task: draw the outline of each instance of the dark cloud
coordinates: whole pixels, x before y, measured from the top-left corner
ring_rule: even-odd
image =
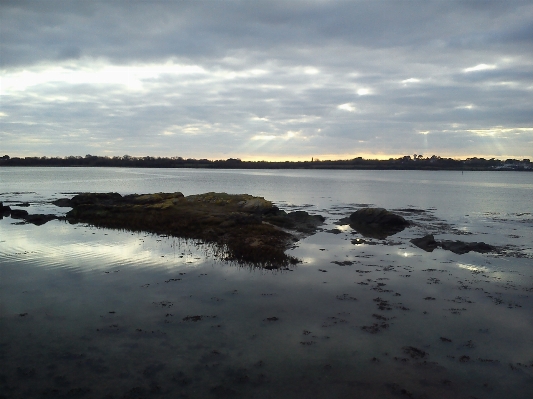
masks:
[[[335,46],[382,48],[419,46],[436,41],[452,44],[460,43],[486,45],[500,41],[520,44],[526,40],[531,41],[531,4],[516,2],[455,2],[339,1],[276,1],[182,1],[178,2],[154,1],[76,2],[52,1],[2,2],[2,65],[25,65],[54,59],[65,48],[75,49],[91,57],[102,57],[121,62],[156,60],[171,57],[198,58],[220,56],[239,50],[256,51],[268,57],[287,48],[304,50],[316,47]]]

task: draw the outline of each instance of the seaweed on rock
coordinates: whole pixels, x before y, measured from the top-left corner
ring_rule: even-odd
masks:
[[[313,234],[325,219],[321,216],[314,216],[302,211],[287,213],[263,198],[244,194],[209,193],[187,196],[177,192],[122,196],[117,193],[85,193],[74,196],[69,202],[73,209],[67,213],[67,219],[72,223],[82,222],[101,227],[144,231],[186,238],[198,239],[215,244],[226,250],[227,259],[243,263],[249,263],[267,268],[278,268],[298,263],[297,259],[286,254],[285,250],[302,236]],[[64,206],[67,201],[60,201]]]

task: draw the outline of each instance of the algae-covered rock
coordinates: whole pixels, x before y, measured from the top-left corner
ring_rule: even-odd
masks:
[[[269,201],[268,201],[263,198],[253,198],[245,201],[242,205],[242,209],[247,212],[266,213],[274,208],[273,204]]]
[[[151,194],[135,195],[125,196],[124,198],[133,202],[137,204],[151,204],[164,203],[168,201],[175,203],[174,201],[178,201],[185,196],[180,192],[173,193],[161,193]]]
[[[245,194],[209,193],[187,196],[177,192],[120,196],[118,193],[90,193],[78,194],[70,200],[73,209],[67,213],[67,218],[71,223],[82,222],[104,227],[144,231],[181,237],[199,239],[219,245],[225,249],[229,259],[257,264],[270,267],[277,267],[298,261],[285,254],[285,250],[297,239],[291,231],[297,231],[303,234],[313,234],[324,219],[320,216],[314,216],[302,211],[288,213],[281,211],[269,201],[262,198]]]

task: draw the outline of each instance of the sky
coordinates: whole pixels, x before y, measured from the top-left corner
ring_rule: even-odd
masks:
[[[0,0],[0,155],[21,156],[150,156],[217,159],[274,160],[349,159],[357,157],[385,159],[416,154],[458,158],[533,158],[533,1],[525,1],[333,1],[329,0],[167,1],[108,1]]]

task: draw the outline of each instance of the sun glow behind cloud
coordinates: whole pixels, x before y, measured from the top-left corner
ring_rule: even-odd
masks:
[[[209,73],[200,66],[194,65],[176,64],[172,62],[161,64],[131,65],[111,65],[101,62],[90,62],[83,63],[56,65],[45,65],[8,72],[2,76],[2,94],[6,95],[15,92],[30,90],[34,87],[54,84],[107,86],[120,85],[130,90],[141,90],[147,81],[153,80],[165,75],[182,76],[205,75]],[[226,78],[230,77],[221,74]]]
[[[274,135],[270,134],[262,133],[255,135],[250,138],[251,141],[273,141],[271,140],[285,141],[290,140],[294,138],[306,138],[301,136],[301,132],[299,131],[288,131],[283,135]]]
[[[346,103],[338,106],[337,108],[344,111],[352,112],[356,112],[357,110],[353,103]]]
[[[463,70],[465,73],[481,71],[490,70],[496,69],[496,65],[488,64],[479,64],[477,65],[472,67],[466,68]]]
[[[499,126],[501,127],[495,127],[487,129],[470,129],[466,131],[482,137],[494,137],[512,135],[519,135],[525,133],[533,133],[533,127],[529,128],[506,128]]]

